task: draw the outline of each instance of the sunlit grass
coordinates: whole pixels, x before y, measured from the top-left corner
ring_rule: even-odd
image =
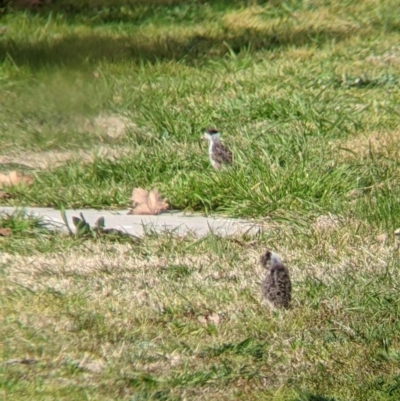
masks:
[[[397,286],[398,276],[398,251],[392,237],[383,243],[376,240],[367,227],[354,220],[327,226],[295,227],[291,224],[274,225],[254,243],[245,237],[232,240],[210,236],[200,241],[191,237],[179,238],[172,235],[148,236],[135,243],[113,243],[102,240],[81,241],[56,234],[51,242],[62,244],[60,248],[52,247],[44,254],[40,254],[43,237],[30,242],[31,252],[2,257],[2,308],[6,315],[0,330],[4,341],[3,390],[10,399],[24,399],[24,394],[67,394],[83,400],[84,389],[95,399],[156,399],[160,393],[166,399],[180,399],[188,395],[193,399],[259,399],[294,400],[307,390],[313,394],[335,396],[337,400],[387,399],[394,400],[398,398],[398,327],[399,307]],[[257,262],[259,254],[267,245],[282,255],[290,269],[294,288],[292,310],[272,314],[260,304],[260,283],[262,271]],[[22,364],[23,359],[34,361],[29,365]]]
[[[254,218],[267,228],[254,244],[248,237],[234,241],[211,236],[202,240],[151,235],[137,241],[111,241],[109,237],[90,238],[48,233],[37,219],[24,219],[18,214],[0,218],[0,228],[12,228],[11,236],[0,237],[0,289],[2,354],[0,394],[10,399],[176,400],[185,399],[265,399],[299,401],[398,400],[400,395],[398,323],[398,247],[392,232],[400,226],[399,137],[400,11],[398,2],[366,0],[358,2],[299,1],[215,2],[162,0],[126,6],[94,3],[76,15],[77,3],[71,0],[37,12],[12,11],[1,16],[1,24],[8,28],[0,37],[0,172],[18,168],[34,176],[33,186],[8,188],[4,204],[65,207],[126,208],[133,187],[157,188],[174,209]],[[262,272],[256,261],[266,245],[281,254],[292,271],[294,308],[285,313],[270,314],[259,303],[259,288]],[[216,173],[208,163],[207,145],[199,140],[204,126],[216,125],[235,156],[232,168]]]
[[[25,149],[40,150],[88,150],[103,146],[120,146],[126,153],[116,160],[96,159],[90,163],[74,161],[55,170],[39,172],[34,186],[10,200],[15,204],[37,204],[72,207],[117,207],[126,206],[132,186],[157,186],[177,209],[221,212],[237,216],[304,217],[311,213],[347,213],[369,209],[370,197],[362,196],[364,189],[385,182],[371,193],[379,198],[379,191],[389,190],[393,200],[397,198],[397,156],[388,163],[372,152],[361,159],[343,160],[340,144],[362,135],[365,147],[370,135],[391,134],[397,127],[396,106],[398,102],[397,78],[398,70],[394,45],[398,34],[384,25],[380,31],[361,21],[368,14],[377,24],[379,19],[366,2],[359,6],[360,22],[355,23],[354,8],[348,8],[348,23],[344,23],[345,10],[334,6],[332,16],[323,5],[304,9],[294,2],[291,10],[279,15],[279,6],[219,9],[211,26],[200,18],[194,26],[182,23],[170,26],[145,24],[132,26],[125,23],[106,25],[102,29],[80,23],[69,25],[70,19],[55,14],[49,17],[43,29],[44,16],[23,16],[23,30],[16,30],[22,23],[8,16],[10,28],[2,38],[5,53],[4,74],[13,80],[3,81],[9,87],[5,101],[3,129],[3,152],[21,152]],[[226,141],[235,151],[235,168],[217,177],[208,165],[205,146],[198,141],[203,126],[213,124],[220,128]],[[136,128],[127,130],[127,136],[112,138],[96,130],[90,122],[99,115],[119,116],[130,119]],[[358,206],[350,210],[347,205],[349,193],[359,195],[354,201]],[[264,42],[265,35],[272,29],[275,40],[273,47]],[[386,17],[384,6],[380,11],[383,24]],[[313,36],[315,31],[323,28],[326,33]],[[383,224],[392,228],[397,224],[393,221]],[[302,15],[313,17],[300,23]],[[345,32],[343,37],[337,37],[337,30]],[[184,42],[184,36],[191,37],[190,44]],[[222,30],[218,20],[229,27]],[[299,28],[303,37],[299,43]]]

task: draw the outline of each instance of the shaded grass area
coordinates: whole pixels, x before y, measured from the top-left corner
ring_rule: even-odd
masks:
[[[260,51],[273,51],[295,47],[313,47],[322,48],[327,45],[336,45],[352,36],[369,40],[383,33],[388,34],[398,34],[400,22],[394,10],[398,8],[397,2],[393,1],[377,4],[372,1],[364,1],[356,5],[328,5],[321,1],[306,5],[297,0],[289,2],[265,2],[261,4],[241,2],[190,2],[186,4],[169,4],[162,6],[154,4],[127,6],[88,4],[86,11],[83,4],[79,4],[80,12],[64,2],[38,13],[19,14],[18,26],[13,26],[14,13],[3,17],[4,24],[10,23],[7,31],[0,42],[0,58],[10,59],[19,66],[26,65],[35,70],[53,66],[67,66],[75,68],[101,61],[121,62],[128,60],[148,61],[152,63],[159,61],[184,61],[189,64],[202,65],[207,57],[217,58],[229,54],[238,54],[248,50],[252,55]],[[110,18],[103,19],[104,14],[109,14]]]
[[[190,64],[204,64],[204,57],[210,56],[215,58],[232,53],[236,54],[247,48],[251,51],[270,50],[288,47],[300,47],[310,45],[322,46],[331,42],[339,42],[352,34],[351,30],[328,28],[317,28],[311,27],[305,31],[285,24],[263,31],[259,31],[245,28],[241,31],[227,29],[221,30],[214,24],[214,34],[207,34],[203,27],[197,27],[189,36],[184,28],[171,31],[169,27],[161,28],[159,33],[150,30],[150,38],[144,28],[138,31],[128,32],[123,31],[118,35],[107,35],[107,31],[102,34],[92,32],[86,28],[60,37],[60,39],[52,39],[46,38],[30,43],[23,40],[17,44],[11,41],[4,41],[0,52],[5,60],[5,55],[18,65],[28,65],[34,69],[41,69],[51,66],[69,66],[75,68],[81,64],[94,63],[105,60],[120,62],[131,60],[147,61],[153,63],[159,61],[179,61],[184,60]],[[72,54],[71,47],[77,51]]]
[[[314,228],[299,229],[287,224],[272,227],[252,245],[247,245],[250,238],[224,239],[211,236],[201,240],[189,237],[178,238],[171,235],[147,236],[135,243],[113,243],[105,241],[75,241],[73,247],[40,255],[40,235],[32,243],[30,256],[4,255],[1,262],[1,305],[5,315],[0,330],[3,339],[2,390],[10,399],[26,399],[26,393],[29,397],[66,396],[84,400],[88,394],[94,399],[218,399],[234,399],[321,400],[397,400],[400,390],[398,375],[399,362],[398,323],[400,310],[398,299],[398,248],[391,238],[384,244],[376,241],[366,225],[359,227],[356,222],[348,222],[322,230]],[[262,272],[256,261],[264,246],[270,246],[284,256],[291,270],[294,287],[294,306],[287,312],[271,313],[259,304],[259,285]],[[67,237],[55,235],[55,239],[64,244],[69,241]]]

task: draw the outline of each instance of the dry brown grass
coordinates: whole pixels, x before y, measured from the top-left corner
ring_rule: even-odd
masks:
[[[301,381],[316,374],[321,363],[328,372],[353,369],[354,380],[362,380],[375,369],[369,362],[371,350],[368,345],[357,340],[357,322],[350,311],[365,283],[383,275],[398,248],[390,232],[383,242],[363,222],[342,219],[336,216],[321,216],[307,228],[296,229],[289,225],[273,225],[264,237],[254,241],[247,238],[181,238],[168,235],[144,238],[132,244],[83,242],[41,255],[32,249],[30,256],[2,253],[0,263],[4,270],[0,292],[8,322],[1,330],[4,339],[13,327],[19,327],[5,344],[5,356],[7,360],[26,358],[35,360],[40,368],[37,372],[48,387],[60,386],[67,391],[72,386],[87,385],[104,395],[128,399],[138,391],[147,391],[152,388],[137,378],[144,376],[158,378],[156,388],[180,396],[190,394],[191,399],[255,397],[260,391],[275,391],[281,388],[286,395],[290,390],[289,380]],[[293,284],[293,307],[288,311],[272,313],[261,305],[260,282],[264,273],[258,262],[259,255],[268,246],[280,254],[289,268]],[[324,338],[332,329],[353,341],[326,344]],[[9,365],[9,373],[27,369],[21,363]],[[250,338],[249,348],[234,350],[245,338]],[[230,383],[225,396],[221,395],[223,383]],[[65,375],[67,367],[80,373]],[[110,384],[106,390],[101,386],[105,379]],[[46,345],[41,344],[40,338],[46,338]],[[257,360],[258,351],[264,356]],[[232,351],[223,350],[224,344]],[[365,370],[352,368],[363,366]]]
[[[0,155],[0,165],[7,167],[8,164],[12,165],[16,164],[25,167],[42,170],[46,170],[58,167],[70,161],[75,161],[84,164],[92,162],[97,156],[106,159],[117,159],[122,155],[127,154],[130,150],[125,147],[119,146],[106,146],[100,145],[91,150],[73,150],[57,151],[57,150],[37,152],[25,151],[15,151],[5,155]]]
[[[367,61],[375,65],[382,66],[388,66],[393,65],[395,66],[400,64],[400,50],[397,46],[393,46],[387,51],[380,55],[372,55],[367,57],[366,60]]]
[[[168,270],[168,266],[187,266],[192,270],[188,290],[202,287],[205,291],[209,285],[208,278],[215,282],[211,286],[217,288],[221,286],[230,291],[239,291],[243,288],[251,289],[255,297],[258,292],[258,284],[264,270],[258,265],[258,257],[265,248],[263,244],[257,241],[250,242],[234,240],[217,240],[219,257],[215,258],[215,249],[202,242],[196,245],[198,240],[178,237],[164,238],[158,240],[146,240],[147,244],[137,251],[129,244],[115,244],[109,245],[90,243],[80,247],[69,249],[62,253],[26,256],[6,254],[1,255],[0,263],[7,264],[9,279],[34,291],[41,291],[48,288],[67,294],[71,291],[79,290],[79,286],[73,285],[77,277],[88,278],[109,271],[111,276],[104,275],[95,287],[103,289],[97,296],[122,294],[133,302],[143,301],[140,296],[133,299],[130,294],[140,294],[144,284],[147,290],[154,289],[154,293],[148,292],[146,297],[160,298],[160,288],[164,294],[169,292],[168,287],[176,283],[166,281],[162,274]],[[333,215],[320,215],[307,230],[307,236],[311,236],[313,243],[312,253],[308,248],[307,237],[294,238],[292,229],[278,224],[269,225],[273,248],[284,257],[291,269],[294,281],[302,281],[311,275],[323,278],[328,271],[333,279],[349,267],[348,262],[355,266],[363,265],[363,270],[372,272],[383,269],[382,263],[391,255],[396,247],[392,233],[388,233],[392,239],[383,245],[376,237],[376,233],[369,230],[368,226],[361,221]],[[180,252],[174,251],[162,252],[165,246],[175,247],[174,242],[187,244],[188,251]],[[113,290],[106,283],[119,281],[124,284]],[[321,253],[330,256],[326,261],[321,261]],[[133,274],[137,279],[128,281]],[[280,240],[272,239],[278,235]],[[355,230],[361,234],[354,235]],[[368,265],[367,260],[374,261]],[[146,249],[153,250],[150,254]]]
[[[24,167],[43,170],[54,168],[64,164],[69,161],[76,161],[83,164],[90,163],[97,157],[108,159],[117,159],[130,151],[126,146],[106,144],[101,144],[101,137],[117,138],[126,134],[128,130],[138,130],[138,127],[125,117],[113,115],[100,115],[92,119],[76,118],[76,124],[83,135],[88,134],[98,136],[99,140],[98,144],[91,149],[65,150],[35,151],[29,151],[22,149],[16,150],[0,155],[0,165],[14,164],[18,164]]]
[[[369,132],[358,135],[343,142],[335,142],[334,147],[340,151],[340,157],[343,158],[352,160],[356,159],[360,161],[370,157],[383,158],[394,160],[399,159],[400,155],[400,131],[399,129],[387,132],[375,132],[371,133]]]
[[[123,116],[113,115],[100,114],[92,120],[86,119],[83,125],[82,130],[94,133],[101,135],[105,135],[112,138],[117,138],[124,135],[129,130],[138,130],[137,125],[127,118]]]

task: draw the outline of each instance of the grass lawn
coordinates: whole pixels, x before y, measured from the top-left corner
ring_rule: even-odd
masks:
[[[0,237],[0,345],[0,395],[7,400],[156,400],[397,401],[400,397],[400,344],[399,247],[392,233],[400,226],[400,85],[400,3],[396,0],[189,1],[177,0],[139,1],[95,1],[80,9],[75,0],[69,0],[32,12],[14,9],[0,15],[0,173],[16,170],[35,177],[32,185],[9,186],[2,205],[109,208],[126,208],[133,187],[157,188],[174,209],[255,219],[267,228],[258,238],[178,238],[172,235],[149,235],[139,240],[75,237],[47,232],[38,221],[16,215],[0,218],[0,228],[12,228],[11,236]],[[293,309],[271,313],[260,304],[260,283],[263,272],[256,261],[267,246],[280,254],[289,267],[293,283]],[[213,125],[220,129],[224,142],[234,153],[233,167],[219,173],[208,164],[207,145],[199,139],[204,127]]]

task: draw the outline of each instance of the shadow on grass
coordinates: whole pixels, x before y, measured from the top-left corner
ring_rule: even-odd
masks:
[[[176,61],[183,60],[190,64],[201,62],[210,57],[219,57],[231,53],[239,54],[241,51],[254,52],[262,50],[271,50],[283,47],[299,47],[311,44],[319,46],[332,41],[338,42],[348,37],[349,31],[341,29],[307,29],[292,28],[279,32],[268,32],[251,29],[235,31],[226,30],[219,35],[193,34],[183,37],[164,35],[149,37],[143,35],[114,37],[105,35],[92,33],[85,35],[69,34],[57,40],[50,41],[45,38],[34,42],[22,41],[18,43],[10,39],[5,38],[0,41],[0,62],[10,57],[16,65],[28,65],[34,69],[38,69],[48,66],[76,66],[84,64],[92,64],[102,60],[114,62],[130,60],[154,62],[167,60]]]
[[[300,394],[300,396],[293,401],[338,401],[334,398],[322,396],[318,394],[311,394],[307,392]]]
[[[185,0],[0,0],[0,7],[6,7],[7,11],[12,12],[16,10],[20,10],[27,11],[33,14],[45,14],[51,12],[59,13],[69,18],[77,18],[91,22],[95,21],[108,22],[133,22],[140,21],[142,22],[148,18],[152,19],[160,14],[169,17],[180,17],[183,15],[187,16],[187,10],[193,10],[193,13],[188,12],[192,18],[197,16],[202,8],[211,8],[215,10],[221,10],[238,9],[243,7],[245,3],[243,0],[214,0],[211,2],[208,0],[193,0],[189,1]],[[271,0],[257,0],[256,3],[260,5],[271,3]],[[274,1],[280,6],[279,0]]]

